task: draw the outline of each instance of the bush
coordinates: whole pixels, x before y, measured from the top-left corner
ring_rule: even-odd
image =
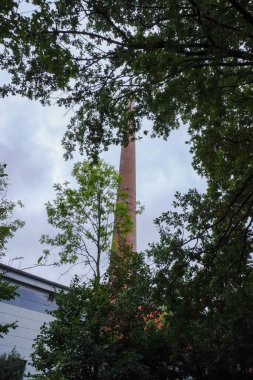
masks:
[[[26,361],[22,359],[19,353],[17,353],[14,347],[13,350],[8,354],[4,354],[0,356],[0,379],[3,380],[22,380],[24,372]]]

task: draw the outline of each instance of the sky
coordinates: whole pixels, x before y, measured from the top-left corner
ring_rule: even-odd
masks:
[[[81,275],[85,269],[76,267],[71,270],[67,267],[36,267],[37,260],[41,256],[43,247],[39,242],[40,234],[53,233],[52,228],[48,225],[45,207],[46,202],[54,199],[53,183],[72,182],[71,171],[74,162],[85,159],[77,154],[72,161],[65,161],[63,157],[64,152],[61,143],[70,114],[66,114],[66,110],[56,106],[44,107],[38,102],[19,97],[9,97],[0,100],[0,161],[7,164],[7,171],[9,178],[8,199],[14,201],[21,200],[25,207],[16,211],[15,216],[25,221],[25,227],[16,232],[15,237],[9,241],[7,254],[3,261],[4,263],[43,277],[53,281],[68,285],[74,274]],[[172,133],[168,140],[145,138],[137,143],[136,149],[137,157],[136,163],[137,175],[137,198],[145,208],[144,212],[137,220],[137,238],[138,252],[147,249],[149,243],[155,242],[160,238],[152,221],[162,213],[171,209],[171,204],[176,191],[186,192],[190,188],[204,189],[206,183],[192,170],[189,146],[184,142],[188,139],[186,126],[182,126],[179,130]],[[102,155],[104,160],[118,169],[120,154],[120,147],[112,147]]]

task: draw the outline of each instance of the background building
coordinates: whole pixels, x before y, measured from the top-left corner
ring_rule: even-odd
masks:
[[[51,321],[54,318],[46,312],[56,309],[56,305],[54,301],[54,293],[61,290],[67,290],[67,287],[40,277],[10,267],[6,265],[0,264],[0,273],[3,274],[4,280],[18,286],[17,293],[20,295],[9,301],[0,301],[0,324],[17,322],[18,327],[15,329],[11,329],[7,335],[0,339],[0,355],[8,353],[15,347],[16,350],[26,362],[25,373],[29,372],[33,373],[34,371],[30,363],[30,356],[34,339],[38,334],[43,323]]]

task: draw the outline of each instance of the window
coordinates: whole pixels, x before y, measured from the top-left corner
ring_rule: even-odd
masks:
[[[6,301],[2,300],[2,302],[9,304],[38,312],[45,313],[48,311],[52,311],[57,308],[56,304],[53,300],[54,296],[54,292],[48,292],[30,287],[20,286],[16,289],[19,296],[17,296],[13,299]]]

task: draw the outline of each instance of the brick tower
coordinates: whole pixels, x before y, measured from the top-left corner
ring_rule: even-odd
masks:
[[[137,247],[136,236],[136,168],[135,145],[135,141],[130,140],[128,146],[121,148],[120,166],[119,171],[121,178],[122,176],[122,180],[119,191],[126,194],[126,199],[128,211],[133,223],[132,231],[127,234],[125,238],[125,241],[128,246],[132,247],[133,251],[136,251]]]
[[[126,147],[122,146],[121,151],[119,173],[123,181],[120,184],[119,191],[126,195],[126,200],[128,212],[132,220],[133,224],[132,229],[124,238],[126,244],[131,247],[133,251],[137,251],[136,226],[136,163],[135,146],[135,142],[130,136],[128,145]],[[113,240],[117,241],[121,240],[117,233],[116,230],[114,234]],[[130,111],[134,105],[130,102],[128,108]]]

